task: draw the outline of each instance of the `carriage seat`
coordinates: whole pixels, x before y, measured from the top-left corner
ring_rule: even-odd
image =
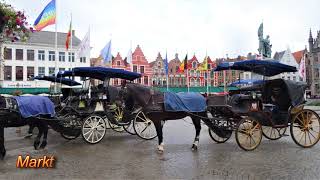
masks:
[[[231,110],[235,113],[241,114],[245,114],[250,112],[254,110],[258,110],[259,108],[259,101],[258,99],[254,99],[251,95],[235,94],[231,96],[228,101],[228,105],[232,106],[231,107]]]

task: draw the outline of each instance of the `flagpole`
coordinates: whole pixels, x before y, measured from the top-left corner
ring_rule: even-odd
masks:
[[[56,0],[55,3],[56,3],[55,5],[55,9],[56,13],[55,11],[56,16],[55,21],[55,57],[56,55],[55,62],[55,77],[58,71],[57,67],[58,55],[58,48],[57,41],[58,37],[57,28],[58,21],[57,6],[58,3],[56,2],[59,0]],[[55,83],[54,90],[55,93],[57,93],[57,83]]]
[[[72,12],[71,14],[71,23],[70,21],[71,25],[71,29],[70,27],[71,34],[70,39],[71,37],[70,44],[70,52],[72,56],[72,41],[73,35],[72,22]],[[72,57],[70,63],[70,67],[72,70]]]

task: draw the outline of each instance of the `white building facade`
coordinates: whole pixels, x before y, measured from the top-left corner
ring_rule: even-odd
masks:
[[[3,88],[49,88],[51,83],[46,81],[33,80],[34,76],[55,75],[58,71],[70,70],[75,67],[90,67],[90,51],[82,57],[78,57],[77,50],[78,52],[78,47],[81,41],[75,36],[73,30],[72,44],[69,48],[67,51],[65,45],[67,33],[58,33],[58,46],[56,51],[55,44],[55,32],[40,31],[42,32],[36,32],[31,34],[29,40],[26,42],[22,42],[6,43],[2,44],[1,49],[3,55],[2,59],[1,67],[0,86]]]
[[[281,63],[288,65],[293,66],[297,68],[297,70],[299,69],[299,65],[296,60],[291,51],[290,48],[287,48],[287,50],[280,52],[276,52],[274,56],[274,59],[279,61]],[[285,80],[300,81],[300,77],[298,72],[284,72],[286,73],[282,73],[276,76],[273,76],[272,79],[276,78],[280,78]]]

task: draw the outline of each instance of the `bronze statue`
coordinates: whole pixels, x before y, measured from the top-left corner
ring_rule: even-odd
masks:
[[[258,49],[260,56],[261,54],[263,58],[271,58],[271,52],[272,54],[271,48],[272,46],[270,42],[270,37],[268,34],[264,40],[263,35],[263,23],[261,23],[259,29],[258,29],[259,45],[259,49]]]

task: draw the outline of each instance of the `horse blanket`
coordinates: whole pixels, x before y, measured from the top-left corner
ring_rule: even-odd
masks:
[[[171,92],[165,92],[164,95],[164,103],[165,111],[176,112],[182,111],[185,112],[204,112],[206,109],[206,100],[200,93],[186,92],[173,93]]]
[[[21,115],[23,118],[27,118],[36,116],[41,115],[50,115],[50,117],[54,117],[55,115],[55,108],[54,104],[48,97],[38,96],[15,96],[14,98],[17,102]]]

